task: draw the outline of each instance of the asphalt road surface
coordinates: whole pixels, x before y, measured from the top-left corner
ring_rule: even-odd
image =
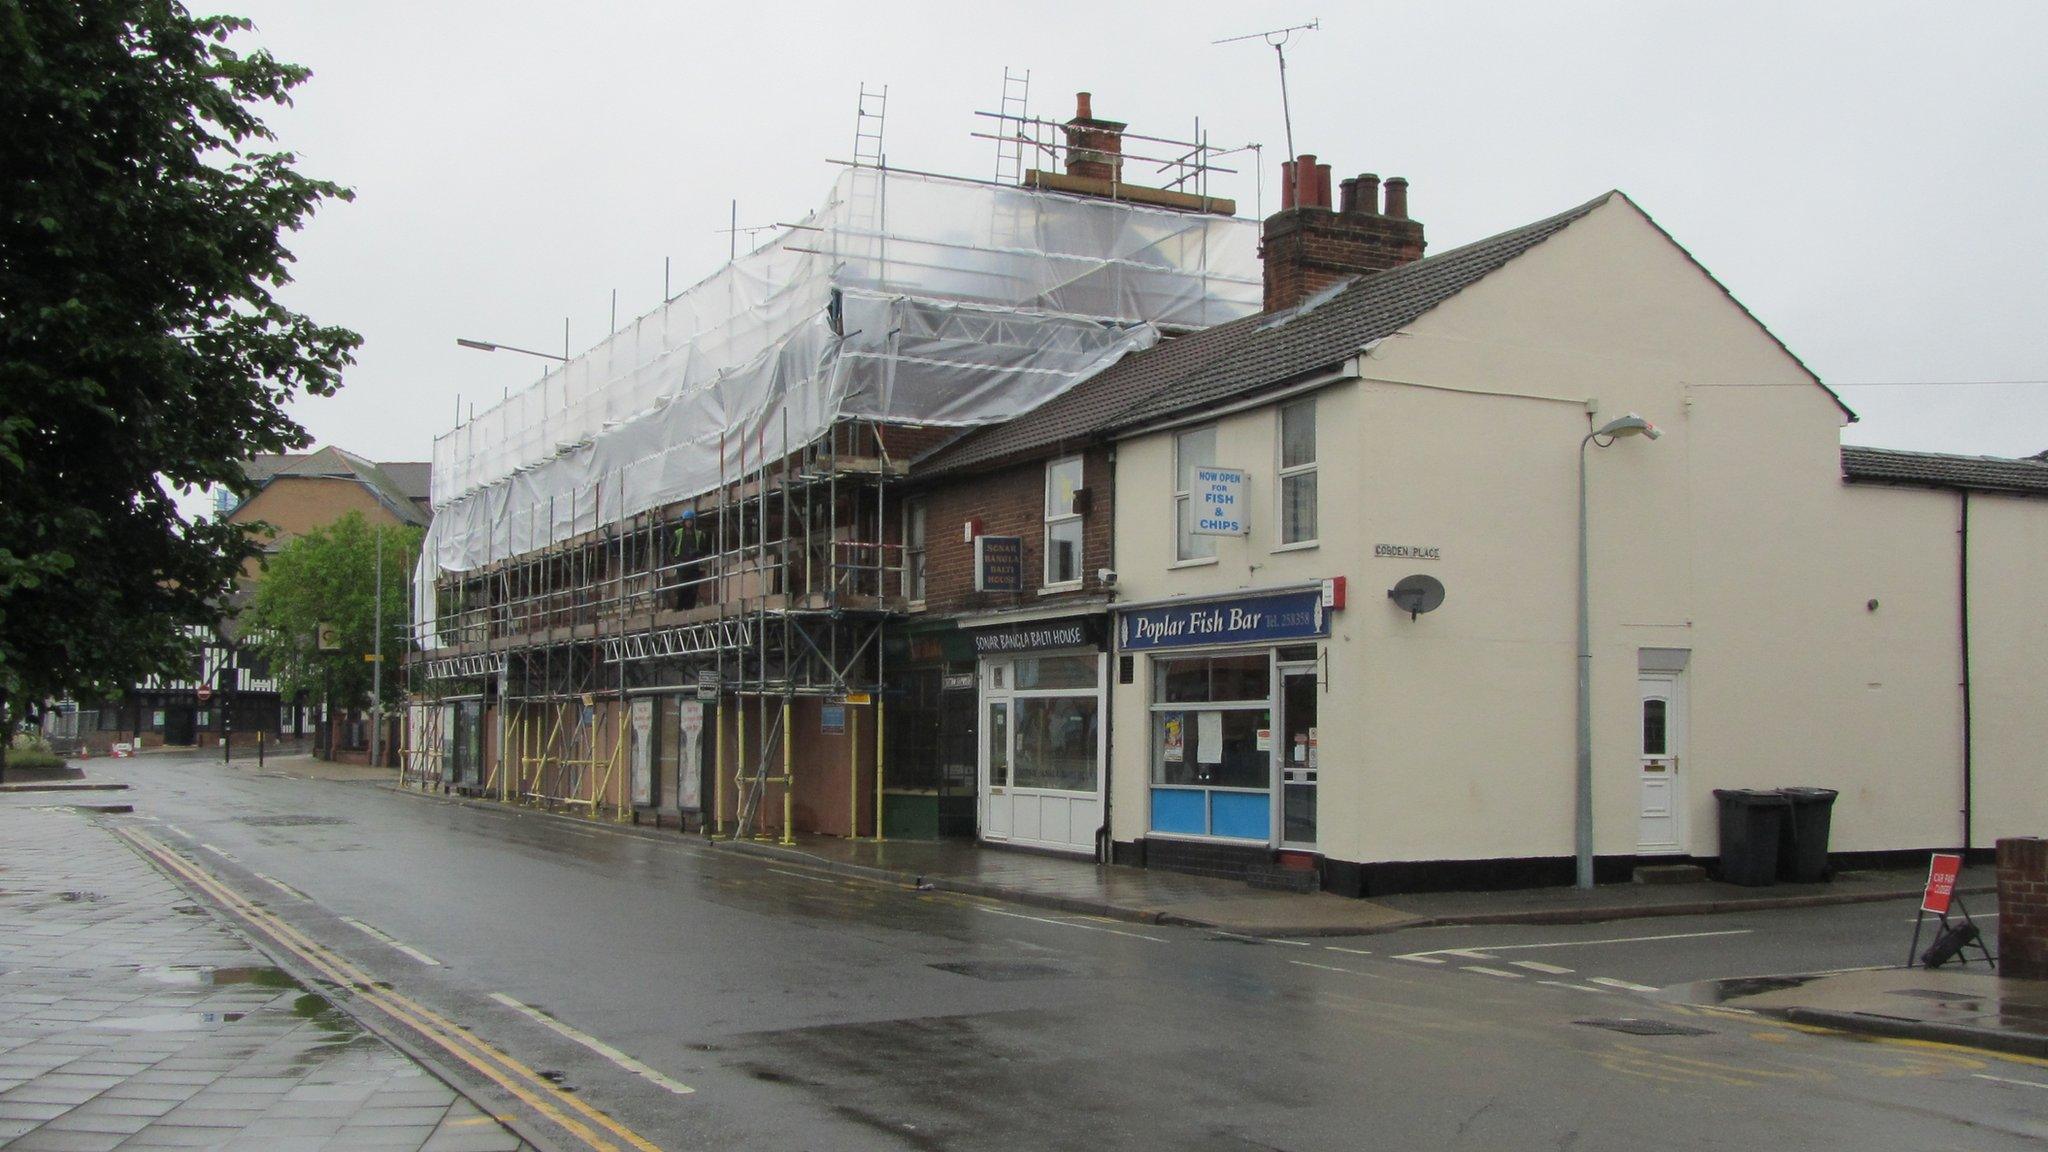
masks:
[[[1919,1043],[1852,1038],[1679,1003],[1673,987],[1711,979],[1898,964],[1911,937],[1912,902],[1579,926],[1433,929],[1345,939],[1257,942],[1196,930],[1121,923],[857,880],[525,811],[459,804],[367,784],[295,779],[290,761],[255,766],[163,755],[94,765],[94,777],[131,782],[137,847],[160,846],[210,902],[236,910],[251,935],[299,970],[357,987],[353,1008],[561,1148],[701,1149],[1618,1149],[2037,1149],[2048,1134],[2048,1063]],[[1637,1035],[1644,1022],[1674,1026],[1669,1034]]]

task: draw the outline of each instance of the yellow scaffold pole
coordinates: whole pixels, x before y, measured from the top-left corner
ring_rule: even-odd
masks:
[[[848,840],[858,838],[858,805],[859,791],[858,768],[859,736],[858,709],[847,708],[848,732],[849,792],[849,823]]]
[[[723,766],[725,746],[725,736],[722,718],[722,688],[719,695],[714,698],[712,708],[712,721],[714,728],[714,762],[710,774],[714,785],[713,808],[713,828],[715,836],[723,834]]]
[[[884,841],[884,757],[885,749],[884,726],[884,701],[881,692],[877,691],[874,697],[876,716],[875,817],[875,842]]]
[[[781,844],[788,845],[794,844],[792,824],[793,800],[793,757],[792,704],[789,697],[785,695],[782,707],[782,736],[784,769],[782,783],[784,788]]]

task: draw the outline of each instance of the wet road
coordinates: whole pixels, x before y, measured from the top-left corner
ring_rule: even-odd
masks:
[[[160,757],[94,764],[94,776],[133,782],[134,825],[263,921],[272,917],[336,969],[389,984],[384,995],[544,1074],[618,1127],[582,1121],[592,1140],[550,1131],[559,1146],[672,1148],[969,1149],[1741,1148],[2033,1148],[2048,1132],[2048,1064],[1922,1044],[1854,1039],[1660,1001],[1646,990],[1706,978],[1897,963],[1911,930],[1911,909],[1890,905],[1556,928],[1450,928],[1344,940],[1255,943],[1193,930],[1119,923],[835,877],[712,850],[697,842],[622,834],[530,813],[454,804],[357,784],[290,778],[291,769]],[[1635,1019],[1679,1025],[1683,1035],[1636,1035],[1586,1022]],[[529,1109],[469,1068],[456,1068],[510,1110]]]

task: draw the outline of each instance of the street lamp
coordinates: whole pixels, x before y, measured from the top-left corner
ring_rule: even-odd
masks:
[[[542,352],[503,344],[474,340],[466,338],[457,338],[456,343],[462,347],[488,352],[500,350],[512,351],[529,355],[564,362],[568,360],[565,343],[565,354],[558,355],[553,353]]]
[[[1591,661],[1589,591],[1587,488],[1587,445],[1596,444],[1604,449],[1623,436],[1642,435],[1653,441],[1662,435],[1654,425],[1633,412],[1608,422],[1584,437],[1579,448],[1578,501],[1578,552],[1576,813],[1575,844],[1577,888],[1588,890],[1594,887],[1593,786],[1591,743],[1590,676]]]

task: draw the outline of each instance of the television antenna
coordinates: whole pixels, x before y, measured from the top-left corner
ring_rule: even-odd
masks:
[[[1220,39],[1211,43],[1215,45],[1259,39],[1273,47],[1276,51],[1283,104],[1283,113],[1288,151],[1287,156],[1291,161],[1296,155],[1291,128],[1291,118],[1286,81],[1286,67],[1284,47],[1295,32],[1319,30],[1320,22],[1318,17],[1305,24]]]

